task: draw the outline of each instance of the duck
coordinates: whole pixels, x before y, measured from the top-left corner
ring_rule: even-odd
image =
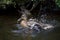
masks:
[[[18,24],[20,24],[20,26],[24,28],[28,27],[27,22],[27,17],[24,15],[22,15],[21,18],[20,17],[17,21]]]
[[[34,28],[37,30],[39,30],[35,28],[38,28],[38,26],[37,27],[35,26],[36,24],[39,25],[40,26],[37,19],[32,17],[28,19],[26,15],[25,14],[21,16],[22,17],[17,20],[17,21],[20,25],[20,26],[24,28],[28,28],[32,30]]]

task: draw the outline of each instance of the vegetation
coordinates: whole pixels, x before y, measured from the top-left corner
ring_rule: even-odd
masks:
[[[60,1],[58,0],[0,0],[0,10],[4,9],[2,10],[8,10],[12,12],[12,9],[14,13],[14,10],[16,14],[16,10],[18,12],[17,10],[21,11],[20,10],[20,7],[23,6],[33,14],[31,15],[35,15],[40,16],[42,14],[46,14],[44,13],[49,14],[47,13],[53,14],[51,13],[55,14],[57,10],[58,12],[60,9],[59,10],[60,5],[59,7],[60,3]],[[34,11],[35,11],[35,12],[34,13]],[[37,15],[37,13],[38,13],[38,14]],[[18,15],[19,15],[20,14],[18,14]]]

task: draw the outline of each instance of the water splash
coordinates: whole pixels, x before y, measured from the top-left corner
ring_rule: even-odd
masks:
[[[18,30],[12,30],[13,33],[16,33],[14,34],[19,36],[21,33],[23,36],[27,36],[29,33],[31,37],[35,37],[36,36],[40,33],[46,31],[51,31],[54,27],[55,29],[56,22],[58,21],[54,20],[50,20],[52,21],[45,19],[47,18],[43,18],[47,15],[42,15],[40,19],[41,19],[41,20],[37,22],[37,20],[35,19],[31,19],[28,21],[28,25],[30,25],[29,27],[25,28],[21,27],[20,24],[16,24],[16,28],[17,26]],[[31,24],[29,24],[29,23],[30,23]]]

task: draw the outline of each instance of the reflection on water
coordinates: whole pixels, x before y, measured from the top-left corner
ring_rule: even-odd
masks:
[[[17,20],[16,17],[14,17],[12,18],[12,17],[7,17],[7,16],[0,16],[0,40],[59,40],[60,38],[59,37],[60,37],[60,27],[59,27],[60,25],[59,24],[60,24],[60,21],[59,20],[60,20],[60,18],[57,16],[57,18],[55,17],[55,18],[52,18],[50,19],[50,18],[46,19],[45,18],[41,18],[41,22],[45,24],[46,23],[50,25],[53,25],[54,27],[53,29],[50,30],[49,28],[48,30],[44,30],[44,31],[39,32],[38,34],[35,32],[35,34],[34,34],[34,31],[32,35],[34,34],[34,35],[36,35],[35,37],[31,37],[31,34],[28,32],[28,29],[23,29],[23,28],[16,26],[16,20]],[[27,30],[28,34],[27,33],[23,33],[22,29],[25,31],[25,30]],[[12,31],[14,31],[13,33]],[[45,20],[47,20],[45,21]],[[48,21],[47,21],[48,20]],[[23,35],[22,34],[23,34]],[[36,34],[37,34],[37,35]]]

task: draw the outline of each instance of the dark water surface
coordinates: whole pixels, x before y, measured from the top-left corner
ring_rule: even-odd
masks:
[[[48,18],[49,19],[54,19],[59,22],[56,22],[57,25],[56,26],[53,30],[47,32],[45,31],[40,33],[35,37],[31,37],[30,34],[26,34],[28,35],[23,37],[22,35],[17,36],[13,34],[15,33],[10,32],[12,31],[10,30],[17,30],[19,29],[15,26],[17,19],[17,18],[12,16],[8,16],[2,15],[4,16],[0,16],[0,40],[60,40],[60,16],[58,15],[52,15],[54,16],[49,15]]]

